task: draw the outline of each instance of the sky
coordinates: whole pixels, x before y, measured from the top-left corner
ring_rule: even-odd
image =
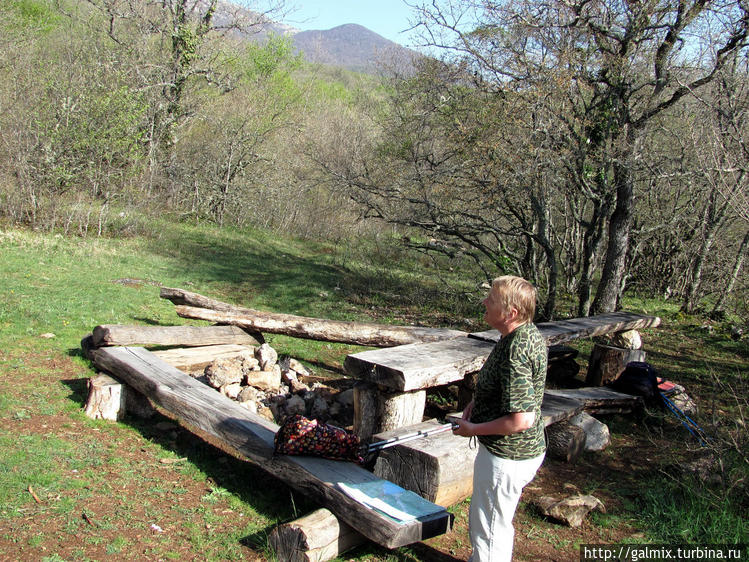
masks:
[[[414,42],[409,33],[399,33],[409,28],[409,20],[413,17],[412,10],[401,0],[292,0],[286,4],[291,10],[284,23],[302,30],[325,30],[348,23],[354,23],[359,24],[392,41],[408,46]]]

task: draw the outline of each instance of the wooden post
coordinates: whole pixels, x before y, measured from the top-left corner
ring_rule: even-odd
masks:
[[[126,391],[123,384],[108,375],[103,374],[99,374],[88,379],[88,386],[89,394],[84,410],[85,414],[92,419],[104,419],[114,421],[118,421],[124,417],[126,410],[125,402],[126,396]]]
[[[363,441],[369,439],[373,434],[396,429],[422,422],[426,400],[426,390],[421,390],[410,392],[395,392],[384,387],[368,383],[357,383],[354,387],[354,431]]]
[[[364,543],[367,539],[347,524],[341,521],[328,509],[322,508],[296,520],[276,527],[269,535],[269,542],[280,562],[323,562],[337,557],[344,552]]]
[[[581,428],[564,421],[553,424],[546,428],[547,448],[550,457],[563,460],[570,463],[575,462],[585,448],[586,434]]]
[[[600,344],[595,344],[589,360],[589,366],[586,378],[586,384],[592,386],[602,386],[617,379],[624,370],[629,362],[636,361],[644,361],[646,353],[640,349],[629,349],[621,348]]]
[[[131,414],[138,418],[147,419],[153,416],[157,412],[147,398],[139,392],[108,375],[101,373],[87,380],[89,393],[83,412],[92,419],[105,419],[113,421],[119,421],[127,414]]]
[[[408,442],[394,447],[384,449],[379,453],[374,468],[375,475],[413,491],[432,502],[445,507],[456,504],[472,494],[473,462],[478,450],[476,445],[472,445],[469,439],[457,436],[448,431]],[[377,442],[413,432],[433,430],[443,424],[435,420],[431,420],[398,430],[377,434],[374,438]]]

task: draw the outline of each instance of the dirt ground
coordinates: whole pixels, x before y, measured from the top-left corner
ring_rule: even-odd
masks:
[[[134,431],[115,423],[94,426],[78,416],[39,413],[5,421],[5,432],[20,436],[55,437],[81,446],[95,439],[113,443],[103,458],[96,459],[94,479],[76,470],[67,472],[70,480],[63,491],[45,493],[30,486],[25,492],[31,498],[15,517],[0,517],[0,560],[40,560],[107,559],[154,560],[167,551],[170,559],[205,560],[195,542],[196,524],[204,525],[207,536],[217,536],[247,525],[247,515],[223,500],[209,505],[211,523],[196,523],[195,512],[205,508],[205,498],[217,485],[227,487],[232,474],[267,480],[270,496],[286,501],[292,492],[261,471],[207,443],[162,416],[147,430]],[[516,532],[515,559],[530,561],[579,561],[579,544],[608,544],[642,537],[642,530],[632,527],[626,515],[627,490],[636,485],[639,472],[648,471],[664,449],[659,442],[616,433],[611,446],[604,452],[586,455],[574,464],[547,459],[535,480],[526,488],[515,521]],[[393,552],[368,546],[355,549],[342,558],[361,560],[410,560],[441,561],[466,560],[470,552],[467,531],[467,501],[453,508],[456,523],[451,533]],[[579,528],[571,528],[541,517],[532,501],[546,494],[560,498],[580,492],[594,494],[606,506],[606,516],[588,516]],[[33,358],[40,364],[37,385],[63,385],[70,391],[67,399],[82,408],[85,391],[85,369],[68,357],[58,355]],[[206,454],[220,457],[220,471],[197,478],[181,469],[180,452],[197,447],[207,448]],[[267,550],[263,550],[264,538],[271,529],[264,528],[253,537],[246,537],[236,543],[235,556],[245,560],[268,560]],[[0,396],[18,391],[7,377],[0,378]],[[177,454],[163,459],[154,442]],[[637,418],[617,421],[618,425],[630,425],[636,435]],[[111,549],[114,540],[125,546],[118,551]]]

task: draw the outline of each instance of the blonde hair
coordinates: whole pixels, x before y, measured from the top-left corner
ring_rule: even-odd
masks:
[[[535,314],[537,292],[534,286],[526,280],[516,276],[506,275],[495,278],[492,282],[491,290],[494,291],[504,310],[509,310],[514,307],[518,313],[518,320],[522,323],[528,323],[532,322]]]

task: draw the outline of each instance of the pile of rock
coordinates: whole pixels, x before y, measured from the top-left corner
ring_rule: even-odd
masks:
[[[251,347],[245,352],[230,358],[217,359],[207,366],[199,379],[253,412],[279,424],[288,416],[298,414],[342,427],[347,427],[353,424],[353,389],[340,390],[318,382],[312,382],[310,372],[297,360],[290,358],[279,361],[278,353],[265,342],[258,347]]]

